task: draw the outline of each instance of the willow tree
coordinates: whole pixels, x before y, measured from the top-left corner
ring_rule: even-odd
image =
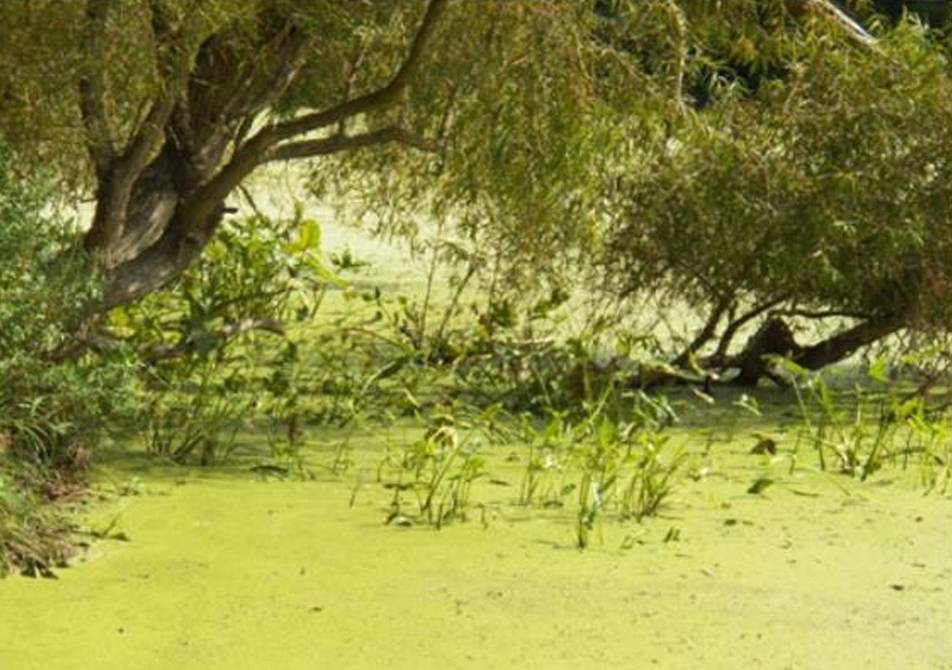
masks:
[[[786,355],[805,368],[819,369],[902,330],[948,331],[952,326],[948,305],[952,283],[952,237],[950,233],[952,85],[945,52],[916,26],[905,25],[870,42],[847,44],[825,31],[783,32],[782,39],[765,29],[758,42],[741,43],[742,56],[753,60],[762,52],[779,74],[763,77],[754,90],[729,77],[702,110],[688,115],[642,150],[639,169],[618,178],[618,202],[623,204],[607,237],[604,265],[608,284],[623,295],[666,291],[694,310],[700,325],[672,360],[682,364],[693,360],[713,370],[737,367],[741,383],[753,383],[770,371],[767,355]],[[704,44],[738,44],[731,28],[713,29]],[[824,325],[810,342],[802,339],[809,323]]]
[[[100,260],[107,279],[105,307],[122,305],[170,282],[194,261],[214,234],[227,210],[227,198],[252,172],[268,163],[314,159],[356,152],[376,152],[387,159],[381,170],[398,170],[399,153],[423,152],[428,169],[445,176],[438,185],[460,200],[486,196],[514,202],[534,190],[536,202],[557,184],[575,188],[587,176],[568,159],[586,154],[606,99],[601,83],[626,77],[633,92],[637,73],[597,38],[599,19],[587,2],[469,2],[402,0],[380,3],[345,0],[214,2],[166,0],[87,0],[83,2],[13,0],[0,4],[4,36],[0,49],[0,130],[25,159],[50,165],[73,186],[92,195],[96,210],[82,244]],[[524,183],[517,194],[509,181],[517,166]],[[504,154],[489,155],[479,147],[511,147]]]
[[[401,0],[368,3],[349,0],[83,0],[8,0],[0,4],[4,38],[0,46],[0,131],[24,158],[52,166],[72,185],[93,195],[96,210],[82,244],[100,260],[107,279],[105,306],[130,302],[178,277],[215,234],[233,190],[259,167],[274,162],[356,155],[354,184],[369,173],[387,187],[364,191],[379,208],[390,207],[396,193],[413,196],[417,206],[470,212],[478,202],[482,223],[498,221],[514,249],[528,250],[543,261],[596,224],[601,178],[616,147],[626,143],[618,122],[649,104],[682,103],[669,80],[679,81],[684,53],[682,13],[698,3],[655,0],[649,2]],[[826,16],[855,39],[865,35],[829,0],[776,0],[770,4],[798,16]],[[746,0],[706,11],[713,22],[750,12],[756,4]],[[667,64],[650,66],[639,52],[645,44]],[[315,167],[316,182],[339,167]],[[407,180],[394,178],[407,166]]]

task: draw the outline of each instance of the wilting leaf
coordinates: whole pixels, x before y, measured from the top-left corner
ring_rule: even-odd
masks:
[[[755,495],[760,494],[775,482],[771,479],[766,477],[761,477],[756,479],[747,490],[747,493]]]

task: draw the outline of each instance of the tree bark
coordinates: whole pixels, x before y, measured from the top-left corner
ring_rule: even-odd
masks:
[[[858,350],[900,330],[906,325],[906,319],[899,317],[880,317],[866,320],[819,343],[806,347],[802,347],[794,359],[797,364],[807,369],[817,370],[848,357]]]

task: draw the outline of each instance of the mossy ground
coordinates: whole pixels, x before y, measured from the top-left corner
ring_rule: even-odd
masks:
[[[704,456],[710,436],[689,418],[673,439],[692,454],[672,499],[660,516],[640,524],[605,519],[587,551],[575,549],[572,509],[527,509],[514,504],[518,487],[482,486],[472,496],[485,510],[440,531],[425,527],[384,526],[390,493],[373,481],[384,438],[372,432],[355,436],[354,466],[339,478],[322,474],[332,447],[316,447],[307,454],[315,480],[279,479],[249,472],[243,457],[228,468],[209,470],[161,467],[131,452],[104,461],[97,476],[108,501],[92,506],[90,526],[102,528],[112,523],[132,541],[98,541],[84,561],[51,580],[8,579],[0,582],[0,668],[27,670],[246,668],[581,668],[604,667],[715,668],[952,668],[952,502],[938,495],[924,496],[900,469],[883,470],[865,484],[801,464],[790,474],[787,446],[775,457],[749,455],[753,430],[769,426],[715,421],[725,432]],[[488,472],[502,479],[518,480],[520,468],[507,445],[490,454]],[[769,476],[776,482],[758,496],[746,492],[753,478]]]

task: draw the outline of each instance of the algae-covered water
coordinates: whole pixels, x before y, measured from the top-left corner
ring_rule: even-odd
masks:
[[[99,466],[99,490],[110,495],[91,509],[89,524],[129,538],[97,541],[85,558],[50,581],[15,577],[0,582],[0,669],[12,670],[392,668],[952,668],[952,502],[940,496],[924,496],[895,471],[865,483],[802,467],[789,475],[785,461],[747,455],[749,436],[742,435],[708,455],[703,477],[684,477],[661,516],[641,524],[605,520],[588,550],[575,550],[571,510],[528,510],[513,504],[516,487],[484,487],[473,495],[487,505],[469,521],[440,529],[384,525],[389,493],[372,480],[380,445],[368,440],[355,454],[358,464],[342,476],[307,480],[261,476],[238,464],[227,470],[160,469],[132,455]],[[759,496],[746,493],[750,480],[766,472],[777,481]],[[512,479],[518,466],[496,454],[488,468]]]

